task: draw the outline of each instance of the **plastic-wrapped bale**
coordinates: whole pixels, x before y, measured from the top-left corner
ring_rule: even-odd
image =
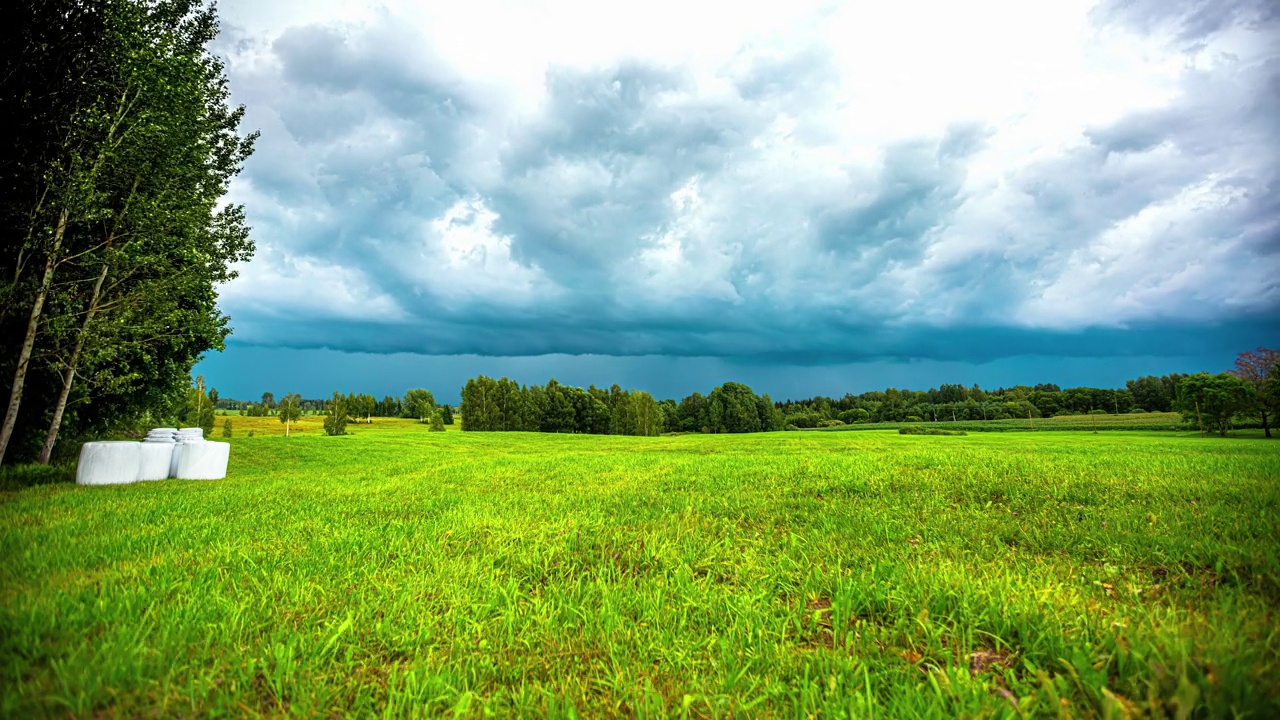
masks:
[[[140,460],[137,480],[144,481],[161,480],[171,477],[171,472],[174,451],[177,446],[173,440],[158,440],[149,438],[140,444]]]
[[[229,457],[230,443],[202,441],[198,442],[183,443],[177,451],[178,457],[176,477],[182,479],[194,479],[201,480],[225,478]]]
[[[138,479],[141,462],[141,443],[130,441],[99,441],[85,443],[81,449],[76,476],[77,483],[84,485],[100,485],[133,483]]]

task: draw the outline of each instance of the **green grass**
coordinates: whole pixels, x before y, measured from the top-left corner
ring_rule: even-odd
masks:
[[[828,432],[897,429],[904,427],[935,427],[977,432],[1038,431],[1091,431],[1095,428],[1100,431],[1107,430],[1150,431],[1183,431],[1187,430],[1180,413],[1141,413],[1114,415],[1079,415],[1029,419],[1025,418],[983,421],[948,421],[913,423],[902,422],[862,423],[812,429],[816,431]]]
[[[224,482],[170,481],[111,487],[42,485],[0,495],[0,712],[10,717],[413,715],[571,717],[1067,717],[1280,715],[1280,442],[1147,434],[1001,433],[939,439],[870,432],[640,438],[427,432],[421,424],[376,422],[345,437],[233,437],[231,475]]]

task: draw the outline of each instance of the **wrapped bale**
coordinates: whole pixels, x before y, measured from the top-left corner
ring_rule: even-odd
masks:
[[[100,485],[133,483],[138,480],[141,463],[141,443],[129,441],[99,441],[85,443],[81,449],[76,476],[77,483],[84,485]]]
[[[201,441],[184,443],[177,449],[177,464],[176,477],[182,479],[225,479],[229,457],[230,443]]]

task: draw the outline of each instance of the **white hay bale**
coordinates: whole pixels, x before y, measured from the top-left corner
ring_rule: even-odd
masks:
[[[82,447],[76,477],[78,484],[91,485],[125,484],[135,482],[139,476],[141,461],[141,443],[129,441],[98,441],[85,443]]]
[[[183,443],[175,452],[178,458],[175,476],[181,479],[225,479],[229,457],[230,443],[201,441]]]
[[[140,444],[140,463],[137,479],[141,481],[163,480],[170,477],[170,471],[176,443],[170,441],[166,442],[147,440]]]

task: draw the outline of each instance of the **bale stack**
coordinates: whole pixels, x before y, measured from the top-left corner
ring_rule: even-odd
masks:
[[[83,445],[77,470],[77,483],[89,485],[118,484],[171,478],[192,479],[223,479],[226,475],[230,446],[227,442],[206,442],[201,428],[156,428],[149,431],[142,442],[122,441],[87,442]]]
[[[160,480],[172,477],[173,458],[176,445],[176,438],[177,430],[172,428],[157,428],[148,432],[140,447],[141,458],[139,474],[137,479],[141,481]]]

